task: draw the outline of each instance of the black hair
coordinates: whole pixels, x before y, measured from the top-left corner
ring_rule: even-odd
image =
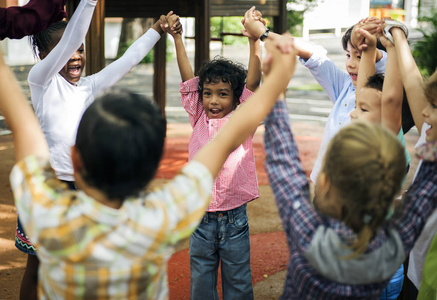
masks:
[[[42,31],[29,37],[33,53],[35,57],[39,57],[40,52],[48,53],[50,48],[53,48],[54,40],[54,36],[61,31],[64,31],[68,23],[67,21],[62,21],[52,23],[49,27]]]
[[[85,111],[79,125],[76,140],[76,146],[81,158],[84,170],[81,174],[87,184],[100,190],[110,199],[123,199],[129,196],[137,196],[142,189],[147,185],[154,176],[162,155],[166,128],[166,122],[157,108],[152,102],[141,95],[119,89],[113,89],[97,98],[91,106]]]
[[[204,83],[217,83],[220,81],[225,82],[229,82],[233,91],[234,101],[235,107],[239,104],[239,100],[242,94],[247,75],[244,65],[224,58],[217,55],[212,61],[208,61],[204,62],[200,70],[198,75],[199,79],[199,85],[198,89],[202,100],[203,88]]]
[[[402,129],[404,134],[405,134],[415,125],[409,105],[405,90],[403,90],[402,113]],[[382,92],[384,79],[384,75],[380,73],[378,73],[369,77],[365,85],[365,87],[372,88]]]
[[[372,88],[382,92],[383,88],[384,78],[384,74],[380,73],[377,73],[369,77],[368,78],[368,79],[364,86],[368,88]]]
[[[343,49],[346,51],[347,51],[347,47],[348,43],[351,43],[351,36],[353,29],[355,25],[354,25],[347,29],[347,30],[342,37],[342,41],[341,39]],[[382,50],[386,52],[386,48],[383,46],[378,37],[377,39],[377,46],[376,44],[377,49]]]

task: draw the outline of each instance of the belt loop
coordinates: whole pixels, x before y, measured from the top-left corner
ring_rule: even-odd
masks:
[[[227,211],[228,215],[228,219],[229,223],[233,223],[234,221],[234,213],[233,215],[234,209],[231,210]]]
[[[209,219],[208,216],[209,212],[205,212],[205,213],[203,217],[203,221],[204,223],[208,223]]]

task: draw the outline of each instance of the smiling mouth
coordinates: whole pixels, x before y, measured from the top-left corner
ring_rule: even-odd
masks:
[[[69,72],[76,73],[80,72],[81,68],[79,65],[74,65],[76,66],[69,66],[68,69]]]
[[[357,74],[351,73],[348,74],[354,79],[358,78],[357,77]]]

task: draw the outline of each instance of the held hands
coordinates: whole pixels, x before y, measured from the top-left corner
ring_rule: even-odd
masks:
[[[243,35],[249,38],[257,40],[266,30],[266,23],[264,19],[262,17],[262,13],[257,10],[255,10],[255,6],[253,6],[245,13],[244,17],[241,22],[244,27],[241,31]]]
[[[377,40],[376,35],[378,32],[378,27],[379,29],[382,21],[375,17],[368,17],[361,20],[354,27],[351,34],[351,43],[354,47],[356,49],[361,52],[367,50],[368,47],[376,47]]]
[[[166,16],[162,14],[158,22],[162,31],[170,34],[174,37],[176,35],[181,35],[183,31],[182,30],[182,24],[180,23],[180,19],[178,15],[174,14],[173,15],[173,11],[170,11]]]
[[[380,41],[383,46],[387,49],[394,46],[391,42],[385,35],[383,29],[384,28],[384,24],[383,24],[379,27],[378,32],[378,36]]]
[[[294,72],[296,62],[296,58],[297,52],[294,46],[294,41],[290,34],[282,34],[279,39],[271,40],[267,40],[265,44],[266,49],[267,53],[263,61],[263,72],[266,79],[275,74],[280,78],[285,79],[285,85],[283,88],[284,91],[288,83]]]

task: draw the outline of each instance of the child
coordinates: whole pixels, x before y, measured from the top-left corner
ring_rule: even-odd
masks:
[[[397,54],[401,78],[407,94],[409,103],[416,126],[421,133],[421,137],[416,145],[416,149],[427,141],[436,139],[437,138],[427,139],[427,132],[432,133],[431,124],[432,119],[425,123],[425,115],[428,117],[432,111],[430,104],[435,102],[437,91],[437,73],[433,74],[424,87],[423,79],[412,55],[407,40],[400,27],[404,24],[394,22],[390,19],[391,27],[389,31],[393,37],[393,41]],[[417,296],[417,291],[421,285],[422,275],[422,271],[427,253],[432,240],[436,233],[437,223],[437,210],[435,210],[428,220],[420,236],[410,254],[407,276],[412,283],[409,287],[409,291],[413,290],[411,297],[414,298]],[[420,162],[416,172],[416,176],[421,167],[422,162]],[[428,110],[424,110],[427,106]]]
[[[327,51],[320,46],[314,47],[310,47],[303,45],[295,45],[302,64],[310,70],[314,77],[326,92],[334,105],[326,123],[321,145],[310,177],[314,184],[321,168],[325,152],[329,141],[340,128],[350,123],[350,113],[355,109],[355,98],[357,77],[360,65],[360,55],[356,49],[351,45],[351,38],[354,26],[347,30],[342,39],[342,44],[343,48],[346,52],[346,65],[347,73],[338,68],[326,55]],[[249,13],[244,26],[247,34],[259,36],[266,34],[266,28],[261,22],[257,22]],[[383,73],[385,69],[386,59],[386,52],[378,50],[377,54],[375,67],[377,73]],[[266,39],[275,39],[278,35],[268,31]],[[360,23],[355,26],[362,26]],[[371,30],[371,28],[366,29]]]
[[[408,276],[418,282],[417,286],[419,290],[418,299],[421,300],[436,299],[437,295],[437,281],[435,269],[437,261],[437,245],[436,222],[437,209],[433,213],[426,223],[425,227],[413,249],[410,255],[410,262],[413,261],[413,265],[409,264]],[[437,139],[437,70],[429,79],[425,85],[424,90],[427,102],[427,104],[422,113],[424,118],[425,123],[427,128],[426,133],[426,142],[434,141],[434,146]],[[434,148],[433,156],[429,156],[437,161],[437,149]],[[420,145],[422,151],[426,150],[428,145]],[[399,42],[399,33],[392,33],[397,35],[395,42]],[[421,161],[421,166],[423,162]]]
[[[67,16],[63,8],[68,0],[30,0],[27,4],[22,7],[16,6],[5,8],[0,8],[0,40],[5,38],[18,39],[28,35],[37,33],[47,28],[50,24],[61,20]]]
[[[259,197],[252,141],[254,131],[249,138],[229,156],[215,182],[212,194],[212,200],[199,226],[190,238],[191,299],[218,299],[217,286],[218,268],[221,264],[223,299],[253,299],[253,293],[250,264],[250,243],[246,204]],[[181,35],[167,29],[174,38],[178,64],[182,81],[180,90],[182,105],[188,113],[193,130],[189,144],[189,160],[193,159],[198,151],[214,137],[228,121],[230,116],[240,103],[245,102],[260,83],[260,52],[258,39],[249,39],[250,53],[246,87],[245,85],[246,73],[243,66],[223,58],[217,58],[204,64],[197,77],[195,77],[186,53]]]
[[[405,148],[404,134],[402,128],[402,111],[403,89],[398,64],[396,50],[393,45],[384,35],[380,35],[380,41],[386,49],[388,58],[387,61],[385,80],[383,74],[374,74],[374,70],[376,49],[376,34],[371,34],[364,29],[361,29],[361,34],[365,39],[362,44],[358,46],[362,53],[361,66],[359,72],[357,85],[356,108],[351,114],[351,120],[364,120],[383,125],[394,133]],[[404,275],[404,269],[402,264],[392,278],[389,284],[382,294],[380,299],[397,299],[402,290]],[[410,157],[408,152],[404,147],[406,160],[407,172],[410,164]],[[404,181],[407,178],[405,173]]]
[[[14,136],[16,158],[18,163],[14,167],[10,177],[16,205],[26,231],[37,245],[41,261],[38,291],[41,299],[95,299],[100,298],[123,299],[167,299],[166,263],[174,250],[175,244],[188,237],[199,223],[208,205],[213,182],[229,154],[237,148],[256,128],[270,110],[281,92],[285,89],[294,70],[295,54],[283,54],[273,48],[270,63],[271,73],[249,101],[233,114],[228,123],[209,144],[202,148],[186,167],[168,184],[147,194],[141,192],[153,176],[159,163],[164,141],[165,123],[158,110],[141,96],[126,92],[112,91],[94,102],[85,112],[79,126],[75,145],[72,149],[75,182],[80,191],[69,191],[65,185],[59,182],[49,164],[49,149],[39,125],[0,53],[0,108]],[[110,165],[104,169],[100,167]]]
[[[426,219],[437,205],[437,164],[433,162],[424,162],[417,179],[406,195],[402,209],[388,221],[387,217],[395,195],[399,192],[406,169],[404,150],[401,144],[393,134],[379,125],[368,122],[356,122],[340,130],[331,141],[327,150],[323,166],[317,179],[315,203],[311,204],[309,197],[309,185],[299,159],[297,147],[290,129],[288,112],[284,102],[279,101],[265,121],[265,133],[266,167],[286,234],[290,253],[290,258],[284,291],[281,299],[324,299],[376,299],[381,294],[393,274],[403,262],[423,227]]]
[[[42,60],[29,71],[28,81],[30,88],[32,104],[49,147],[51,165],[54,169],[57,177],[67,183],[74,190],[74,179],[70,151],[75,139],[78,124],[83,112],[94,100],[95,95],[118,82],[130,69],[139,63],[159,39],[162,32],[159,25],[159,21],[130,47],[122,57],[98,73],[87,77],[81,77],[85,64],[84,40],[97,2],[93,0],[81,0],[69,23],[63,21],[52,24],[49,28],[31,38],[35,54]],[[35,250],[18,221],[16,236],[16,247],[29,255],[21,289],[25,293],[29,293],[31,285],[35,286],[37,273],[38,261]],[[171,18],[170,22],[173,27],[178,17],[169,13],[167,17]]]

